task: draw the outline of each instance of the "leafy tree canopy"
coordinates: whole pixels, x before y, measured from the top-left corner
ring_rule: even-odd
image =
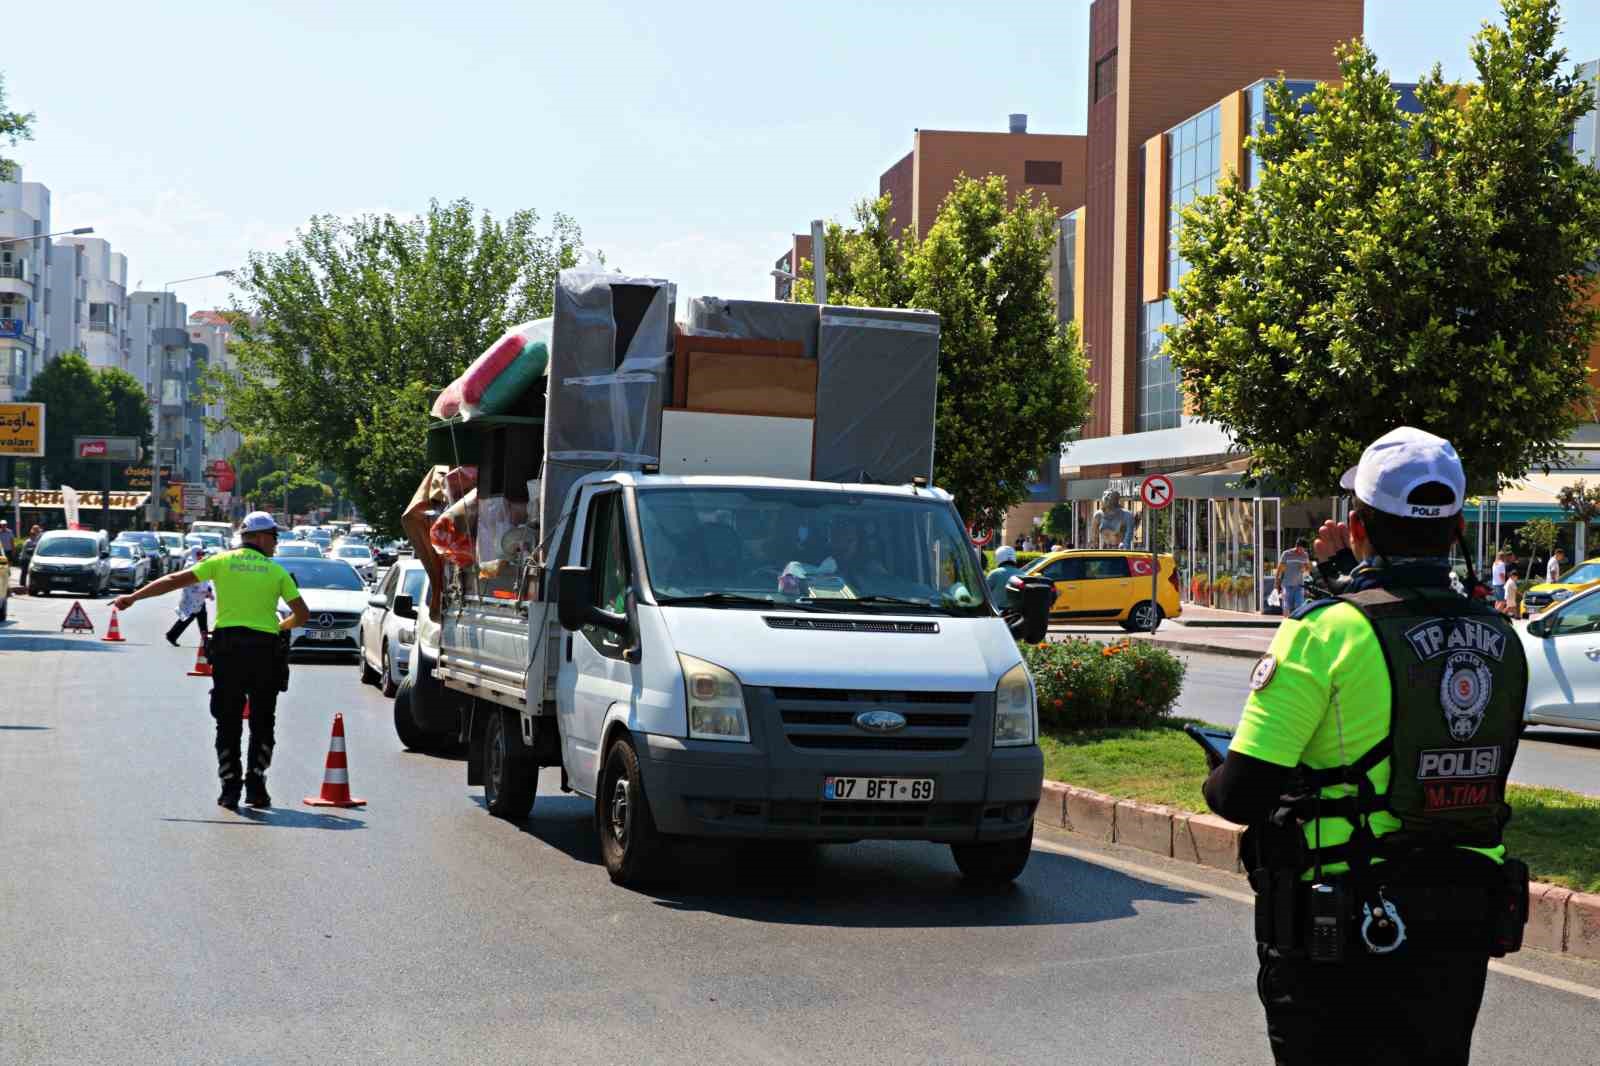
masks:
[[[575,263],[582,246],[579,226],[559,213],[543,233],[535,211],[518,211],[501,223],[460,199],[447,205],[435,202],[416,220],[370,215],[351,220],[319,215],[280,253],[254,253],[235,279],[242,293],[237,324],[237,375],[211,374],[207,390],[225,400],[228,422],[275,451],[310,458],[338,473],[362,515],[381,532],[399,535],[399,515],[423,474],[428,401],[510,325],[551,313],[556,272]]]
[[[890,197],[857,205],[853,228],[831,223],[827,230],[825,263],[830,304],[924,308],[941,314],[941,333],[935,461],[935,482],[952,493],[962,514],[975,528],[998,528],[1007,509],[1027,498],[1027,486],[1041,459],[1056,462],[1062,441],[1085,420],[1090,389],[1076,326],[1059,326],[1048,279],[1055,213],[1026,192],[1009,206],[1005,178],[995,175],[979,179],[961,177],[940,209],[937,220],[920,241],[907,229],[901,237],[891,236]],[[809,263],[802,263],[794,299],[813,300]]]
[[[333,501],[333,492],[329,486],[307,475],[283,470],[275,470],[260,478],[249,498],[253,507],[270,511],[286,510],[289,515],[302,515],[314,509],[328,506]]]
[[[1251,141],[1261,163],[1255,188],[1230,181],[1186,212],[1178,247],[1191,268],[1172,298],[1182,321],[1167,334],[1167,348],[1199,415],[1225,427],[1252,456],[1252,474],[1268,473],[1299,495],[1327,495],[1369,442],[1400,423],[1419,426],[1453,441],[1478,491],[1560,460],[1562,445],[1587,407],[1586,364],[1597,321],[1590,268],[1600,257],[1600,174],[1575,157],[1568,139],[1575,121],[1594,106],[1593,93],[1555,45],[1560,21],[1555,0],[1503,0],[1504,25],[1485,25],[1470,47],[1479,80],[1469,87],[1446,84],[1436,67],[1416,88],[1420,114],[1401,113],[1389,76],[1359,41],[1341,49],[1342,85],[1322,85],[1300,100],[1281,81],[1267,90],[1268,121]]]
[[[13,146],[22,141],[32,139],[32,125],[35,117],[34,113],[24,113],[7,110],[4,77],[0,74],[0,141]],[[11,181],[16,167],[15,161],[0,155],[0,181]]]
[[[69,351],[52,360],[33,379],[26,401],[46,404],[46,430],[44,470],[51,484],[98,489],[102,479],[101,463],[79,463],[75,457],[74,436],[111,435],[117,433],[117,414],[102,375],[94,370],[81,352]],[[148,440],[148,421],[145,428]]]

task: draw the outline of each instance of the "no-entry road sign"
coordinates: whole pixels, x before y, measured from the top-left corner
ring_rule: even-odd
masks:
[[[1170,505],[1173,497],[1173,486],[1169,477],[1159,474],[1154,474],[1145,478],[1141,486],[1140,495],[1145,505],[1153,509],[1163,509]]]

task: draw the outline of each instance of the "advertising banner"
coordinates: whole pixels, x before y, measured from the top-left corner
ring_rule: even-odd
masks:
[[[74,446],[77,459],[85,461],[97,461],[135,463],[141,460],[143,449],[139,438],[130,436],[101,436],[99,437],[74,437]]]
[[[45,424],[45,405],[38,403],[0,403],[0,457],[38,458],[44,456]]]

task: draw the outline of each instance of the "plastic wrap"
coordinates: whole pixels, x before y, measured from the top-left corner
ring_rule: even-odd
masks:
[[[814,471],[816,480],[845,482],[908,483],[914,475],[931,479],[937,392],[940,321],[938,314],[924,311],[828,306],[822,308],[818,345],[818,384]]]
[[[695,297],[688,301],[687,331],[691,334],[800,342],[803,346],[805,356],[815,359],[818,353],[819,308],[814,304],[791,303],[774,301],[730,300],[717,297]]]
[[[473,535],[477,509],[477,492],[474,488],[466,496],[452,504],[434,521],[429,531],[430,544],[439,555],[459,566],[469,566],[475,561]]]
[[[549,364],[541,529],[554,530],[565,495],[580,477],[594,470],[631,469],[659,461],[661,411],[669,391],[670,346],[675,298],[675,287],[663,280],[565,270],[558,277]]]
[[[446,503],[453,503],[461,499],[476,487],[478,479],[478,466],[468,465],[449,469],[442,475],[442,484]]]
[[[479,502],[477,529],[477,559],[480,578],[493,579],[506,567],[514,573],[520,570],[522,561],[530,546],[532,533],[526,526],[528,506],[526,502],[496,496],[481,498]]]
[[[546,370],[552,319],[546,318],[520,324],[507,331],[474,360],[463,373],[446,387],[435,401],[431,412],[434,418],[448,418],[460,413],[466,419],[503,412]]]

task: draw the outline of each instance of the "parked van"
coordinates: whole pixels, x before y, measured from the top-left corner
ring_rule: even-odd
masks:
[[[41,597],[54,592],[67,592],[89,597],[96,597],[106,592],[110,581],[110,540],[106,531],[74,530],[51,530],[43,534],[32,557],[28,579],[28,594]]]

